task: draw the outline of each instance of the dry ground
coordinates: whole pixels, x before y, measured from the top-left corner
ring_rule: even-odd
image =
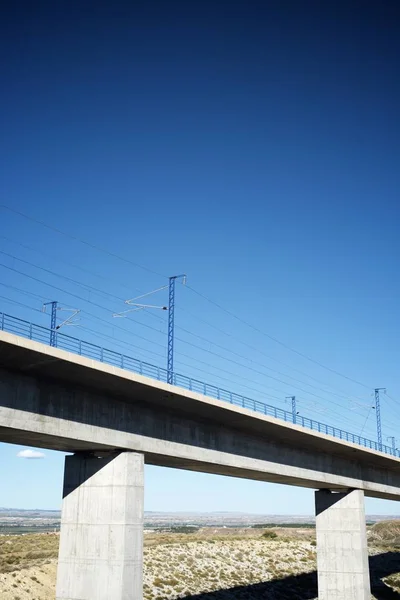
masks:
[[[259,600],[263,599],[280,600],[312,600],[316,598],[316,559],[314,531],[309,529],[283,529],[265,530],[278,536],[272,539],[263,537],[264,530],[238,529],[217,529],[205,528],[194,534],[145,534],[144,567],[144,600],[173,600],[179,598],[190,598],[194,600]],[[33,535],[0,536],[0,596],[2,600],[54,600],[58,538],[58,534],[31,534]],[[370,535],[371,541],[380,545],[371,547],[370,554],[374,555],[372,569],[376,571],[375,583],[379,583],[386,576],[387,583],[400,590],[400,554],[395,553],[390,545],[397,536],[399,525],[391,523],[385,527],[380,524]],[[400,598],[386,586],[376,592],[375,599]],[[387,592],[395,594],[388,597]]]

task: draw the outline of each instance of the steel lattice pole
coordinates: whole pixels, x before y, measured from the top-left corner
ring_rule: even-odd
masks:
[[[167,360],[167,383],[173,384],[174,353],[174,320],[175,298],[175,286],[176,276],[174,276],[169,278],[169,303],[168,326],[168,337]]]
[[[57,307],[58,303],[57,301],[53,301],[52,303],[51,301],[51,321],[50,342],[50,346],[56,347],[56,327]]]
[[[377,432],[378,446],[380,451],[382,451],[382,431],[381,422],[380,401],[380,396],[379,394],[380,390],[385,389],[383,388],[376,388],[375,391],[375,406],[376,412],[377,428]]]

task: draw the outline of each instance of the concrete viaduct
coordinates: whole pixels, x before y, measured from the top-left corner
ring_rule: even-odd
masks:
[[[315,489],[319,600],[370,600],[370,591],[364,502],[364,495],[395,500],[400,499],[400,459],[217,400],[5,332],[0,332],[0,441],[74,453],[65,462],[62,514],[56,600],[142,600],[144,463],[305,487]]]

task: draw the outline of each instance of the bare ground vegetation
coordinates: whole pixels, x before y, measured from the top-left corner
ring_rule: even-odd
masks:
[[[312,600],[317,599],[315,530],[302,527],[291,529],[277,527],[264,529],[249,528],[245,529],[205,528],[184,533],[154,533],[145,535],[144,564],[144,600],[174,600],[180,598],[195,600],[293,600],[297,599]],[[4,600],[54,600],[57,556],[59,539],[58,534],[0,535],[0,597]],[[400,599],[400,521],[390,521],[374,525],[368,530],[370,547],[371,575],[375,600]]]

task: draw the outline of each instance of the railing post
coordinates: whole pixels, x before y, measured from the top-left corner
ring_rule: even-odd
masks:
[[[79,355],[82,355],[82,340],[79,340]]]
[[[5,316],[3,312],[2,314],[1,325],[1,329],[4,330],[4,326]]]
[[[124,355],[121,355],[121,368],[124,369]]]
[[[29,339],[32,340],[32,323],[30,323],[29,332]]]

